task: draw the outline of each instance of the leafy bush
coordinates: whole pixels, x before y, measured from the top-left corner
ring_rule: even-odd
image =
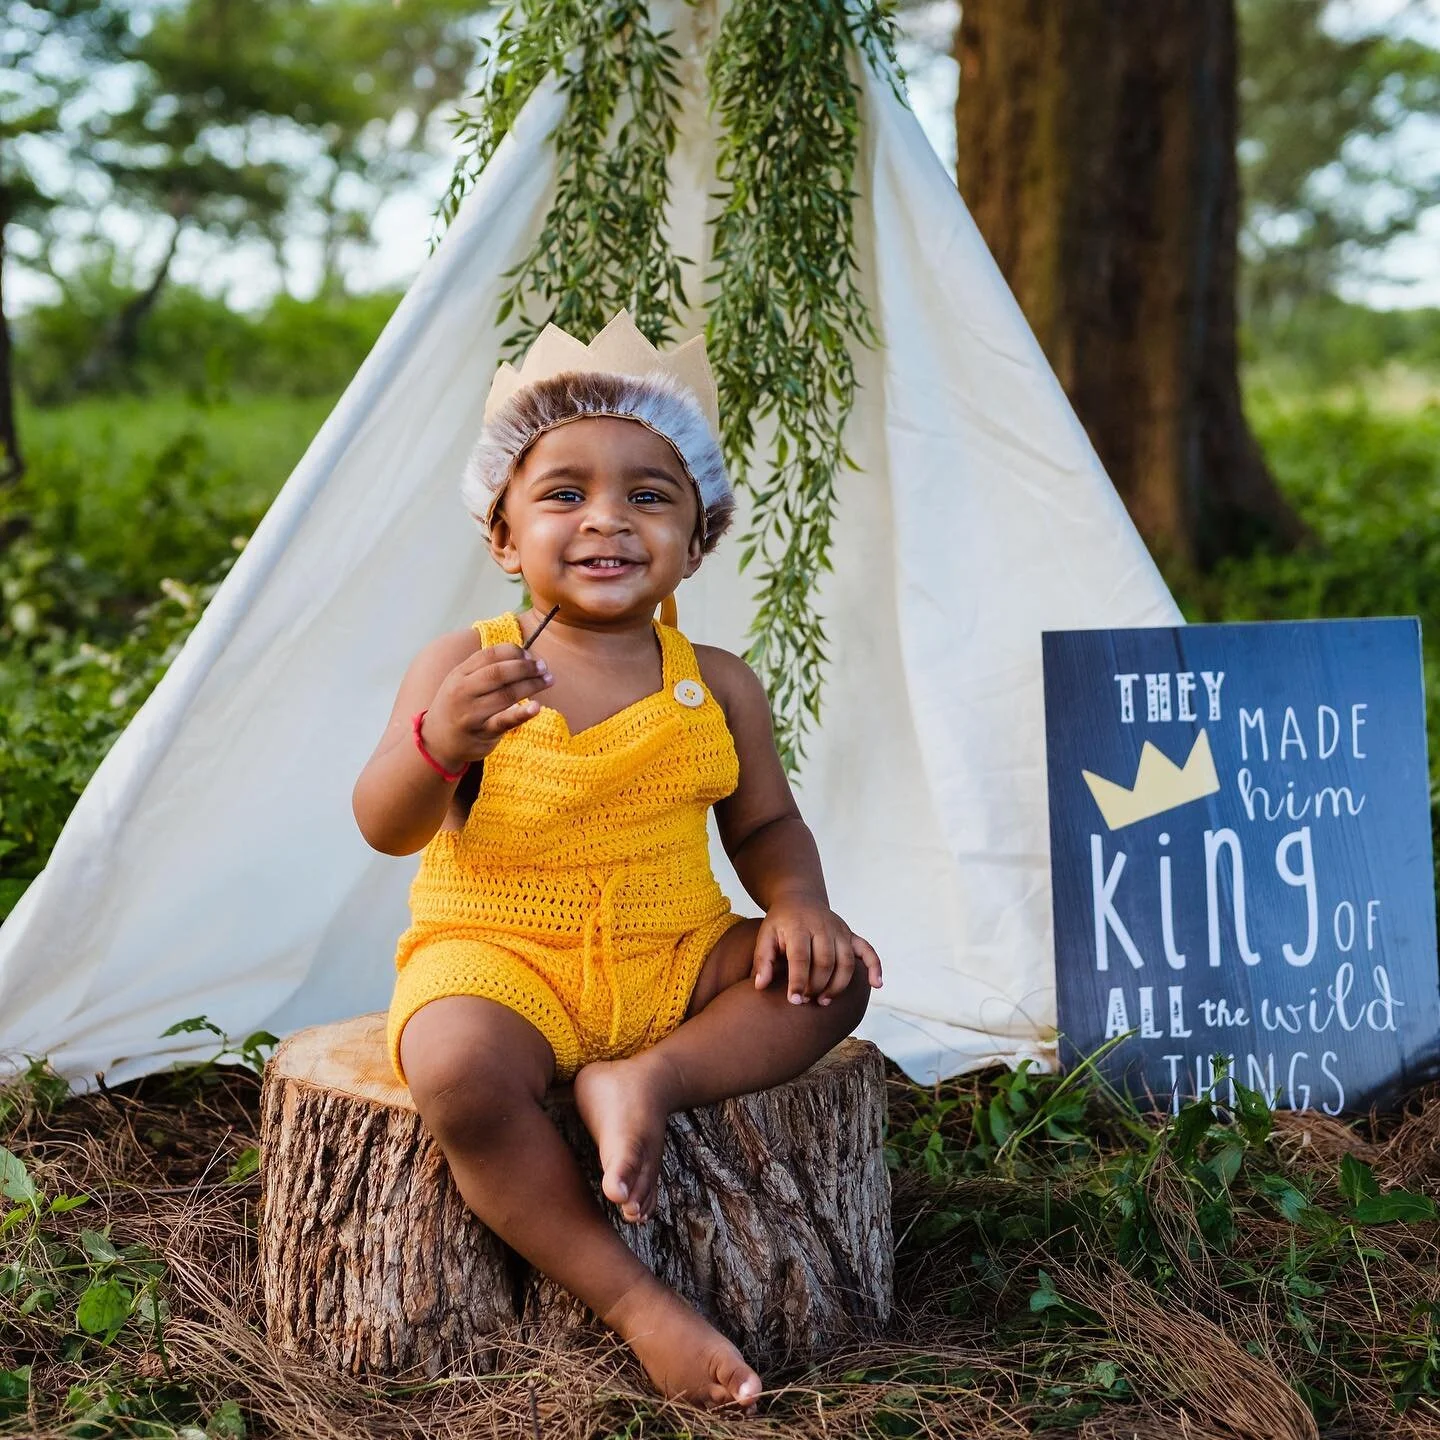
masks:
[[[1313,546],[1285,554],[1262,553],[1222,563],[1209,578],[1176,581],[1176,594],[1190,620],[1266,620],[1337,616],[1418,615],[1421,624],[1429,732],[1432,822],[1440,861],[1440,582],[1440,406],[1432,404],[1406,416],[1383,413],[1360,395],[1340,403],[1295,401],[1294,397],[1260,389],[1249,396],[1250,416],[1281,487],[1315,534]]]
[[[214,400],[236,395],[334,396],[346,385],[372,347],[399,300],[399,293],[383,292],[358,296],[323,296],[306,302],[282,295],[261,313],[232,310],[223,299],[172,283],[138,327],[135,353],[118,359],[86,385],[89,393],[182,393],[193,399]],[[25,396],[37,405],[53,406],[75,399],[78,375],[132,294],[106,270],[91,271],[70,286],[62,301],[29,310],[16,325],[17,375]]]
[[[1247,324],[1243,337],[1244,352],[1253,370],[1285,378],[1290,385],[1352,385],[1357,376],[1383,371],[1389,365],[1401,365],[1415,370],[1440,372],[1440,309],[1374,310],[1319,291],[1287,313]]]

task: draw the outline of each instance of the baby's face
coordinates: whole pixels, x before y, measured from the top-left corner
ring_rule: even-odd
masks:
[[[640,423],[616,417],[593,417],[566,423],[541,435],[525,454],[510,481],[491,530],[491,553],[511,575],[522,572],[538,607],[562,603],[568,611],[602,620],[646,615],[700,565],[699,499],[670,443]]]

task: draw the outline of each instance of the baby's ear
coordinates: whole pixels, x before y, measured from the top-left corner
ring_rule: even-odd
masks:
[[[692,532],[687,549],[686,562],[682,578],[688,578],[697,571],[703,558],[704,550],[698,522],[696,527]]]
[[[521,573],[520,556],[513,542],[513,536],[503,511],[498,511],[490,524],[488,542],[491,555],[507,574],[516,575]]]

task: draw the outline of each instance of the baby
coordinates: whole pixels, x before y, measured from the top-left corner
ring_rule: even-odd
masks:
[[[368,844],[389,855],[425,852],[410,892],[412,923],[400,939],[388,1034],[392,1063],[446,1157],[466,1205],[527,1260],[573,1293],[624,1338],[661,1392],[709,1405],[753,1405],[763,1383],[738,1350],[637,1260],[610,1225],[541,1104],[550,1084],[573,1080],[576,1105],[600,1152],[604,1193],[633,1224],[652,1216],[668,1115],[779,1084],[801,1073],[856,1026],[882,973],[876,952],[830,908],[815,842],[798,811],[773,741],[768,696],[744,661],[652,617],[716,545],[734,510],[701,340],[660,357],[621,312],[588,347],[550,326],[518,372],[502,366],[462,492],[501,568],[524,581],[533,605],[434,639],[409,665],[384,734],[354,787],[354,813]],[[764,919],[735,915],[710,869],[706,822],[712,805],[725,851]]]

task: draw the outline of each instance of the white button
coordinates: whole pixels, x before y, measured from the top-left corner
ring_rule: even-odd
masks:
[[[683,705],[689,708],[696,708],[704,704],[706,696],[703,686],[692,679],[686,679],[678,682],[673,690],[674,698]]]

